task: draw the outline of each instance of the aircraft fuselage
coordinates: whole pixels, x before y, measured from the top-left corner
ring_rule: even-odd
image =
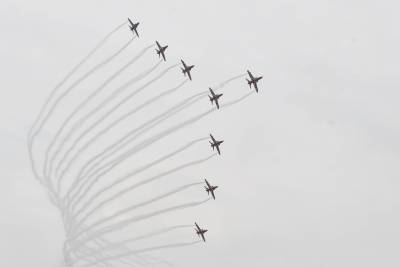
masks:
[[[191,66],[186,67],[188,68],[182,69],[183,73],[191,72],[189,71],[195,66],[193,65]]]
[[[257,77],[252,79],[249,81],[248,79],[248,84],[251,85],[249,84],[254,84],[258,82],[259,80],[263,78],[264,77]]]
[[[216,141],[216,142],[211,144],[211,145],[214,149],[215,146],[219,146],[220,144],[224,142],[225,141]]]
[[[213,191],[217,188],[219,187],[217,186],[211,186],[210,188],[206,188],[207,193],[208,192]]]

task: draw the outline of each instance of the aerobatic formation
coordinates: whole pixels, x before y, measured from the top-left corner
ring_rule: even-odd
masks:
[[[147,266],[163,264],[171,266],[168,262],[146,253],[153,251],[186,246],[205,241],[205,234],[208,230],[202,229],[195,223],[196,234],[202,239],[195,241],[164,244],[154,240],[160,236],[181,231],[194,225],[190,224],[163,227],[147,233],[139,230],[135,236],[130,229],[142,221],[147,222],[160,215],[200,205],[211,199],[216,199],[214,192],[219,186],[213,186],[206,180],[189,183],[159,194],[147,195],[146,199],[139,199],[140,191],[133,192],[153,183],[158,182],[179,171],[203,163],[217,154],[221,155],[220,145],[225,141],[217,141],[213,135],[194,140],[156,159],[122,174],[122,166],[132,165],[129,160],[136,156],[144,160],[148,158],[143,153],[157,142],[185,127],[198,121],[217,110],[229,107],[248,97],[253,91],[233,101],[225,102],[229,93],[216,92],[231,82],[248,74],[251,79],[246,81],[258,91],[257,84],[262,77],[253,77],[250,72],[233,77],[200,93],[195,94],[173,105],[152,118],[144,118],[143,124],[128,122],[129,118],[144,117],[135,114],[173,93],[185,84],[188,80],[192,81],[192,70],[195,65],[187,66],[183,60],[178,64],[173,65],[151,78],[154,71],[166,58],[166,50],[168,46],[162,46],[157,42],[144,48],[126,64],[110,74],[104,81],[96,80],[100,86],[85,87],[86,97],[80,97],[78,105],[64,105],[62,111],[60,105],[71,98],[78,101],[70,95],[75,88],[115,58],[138,36],[139,22],[134,24],[128,17],[128,21],[119,26],[110,33],[53,89],[40,112],[28,135],[28,147],[31,164],[35,177],[47,188],[51,202],[59,208],[66,234],[66,240],[63,246],[63,253],[66,266],[75,267],[102,266]],[[118,50],[71,83],[65,86],[83,64],[90,63],[89,58],[117,31],[127,23],[135,36]],[[151,175],[143,174],[147,171],[158,171],[159,167],[153,168],[199,143],[204,144],[205,139],[211,139],[212,154]],[[128,108],[124,104],[131,99],[143,100],[139,93],[149,87],[179,64],[186,80],[180,82],[174,87],[165,91],[155,90],[156,94],[142,103]],[[121,86],[111,89],[114,80],[144,55],[154,44],[160,60],[148,69],[127,81]],[[163,205],[166,198],[204,183],[208,198],[202,200],[151,210],[152,204]],[[213,107],[184,119],[178,115],[198,102],[205,100],[210,91],[209,99]],[[165,126],[162,122],[175,119],[179,122]],[[125,206],[118,202],[121,198],[127,199]],[[45,134],[46,138],[38,138],[41,134]],[[138,209],[145,213],[136,214]],[[143,85],[135,85],[143,80]],[[156,127],[167,127],[162,130]],[[158,106],[155,111],[161,111]],[[191,238],[191,234],[184,237]]]

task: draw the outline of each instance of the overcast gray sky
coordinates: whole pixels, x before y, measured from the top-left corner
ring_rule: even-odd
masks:
[[[400,97],[399,85],[400,53],[400,4],[396,1],[199,1],[34,1],[2,1],[0,13],[1,40],[0,157],[0,266],[64,266],[62,248],[66,235],[58,208],[51,204],[47,189],[36,180],[29,161],[27,142],[28,133],[51,91],[106,35],[130,18],[139,24],[140,38],[135,38],[115,59],[84,82],[62,103],[38,136],[34,149],[36,164],[42,168],[46,149],[67,115],[111,75],[156,40],[169,47],[166,51],[167,60],[142,81],[123,92],[118,101],[165,69],[184,60],[193,67],[192,78],[175,92],[115,128],[87,152],[86,157],[101,150],[106,144],[187,97],[204,91],[249,70],[256,76],[264,76],[258,84],[259,92],[228,108],[216,111],[140,152],[107,177],[113,179],[211,133],[218,139],[226,141],[221,145],[222,155],[176,173],[118,200],[98,214],[99,218],[111,215],[118,210],[183,185],[208,180],[218,187],[215,199],[195,207],[161,215],[109,237],[115,241],[165,227],[197,223],[207,231],[207,242],[180,248],[156,251],[149,254],[162,258],[176,266],[308,266],[399,266],[400,233],[399,229]],[[138,94],[107,120],[109,122],[154,96],[180,84],[185,80],[179,68],[175,67],[153,85]],[[123,47],[134,36],[124,24],[62,88],[60,92],[91,68]],[[158,63],[158,56],[152,47],[86,107],[88,111],[122,84]],[[145,179],[179,165],[213,155],[207,139],[135,178]],[[207,199],[203,185],[197,185],[137,212],[142,214],[173,205]],[[190,226],[139,244],[137,248],[177,242],[193,242],[199,240]],[[140,141],[196,114],[209,110],[211,106],[206,95],[203,100],[145,134]],[[251,92],[243,76],[220,89],[222,104]],[[72,173],[66,176],[65,191],[74,177]],[[86,159],[83,155],[74,166],[79,167]],[[107,186],[106,178],[96,185]]]

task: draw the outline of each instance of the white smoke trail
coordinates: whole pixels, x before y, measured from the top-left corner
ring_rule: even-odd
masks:
[[[108,244],[110,245],[104,248],[107,249],[112,249],[113,247],[120,246],[126,244],[135,242],[141,240],[160,235],[169,232],[180,229],[192,227],[195,225],[179,225],[181,226],[176,226],[164,228],[157,230],[132,238],[121,241],[117,244]],[[96,251],[93,251],[83,255],[91,256],[100,253]],[[104,238],[100,238],[98,239],[102,239]]]
[[[125,70],[137,60],[142,56],[143,56],[148,49],[155,45],[151,45],[142,50],[136,57],[126,64],[116,72],[112,75],[98,88],[90,95],[76,108],[74,110],[63,123],[50,144],[46,152],[46,162],[47,164],[49,154],[51,150],[59,136],[67,125],[70,120],[84,107],[87,103],[99,93],[112,81],[116,78]],[[45,166],[47,165],[46,163]]]
[[[148,124],[152,123],[156,120],[168,115],[171,112],[182,106],[184,104],[196,97],[207,93],[209,91],[205,91],[182,101],[178,104],[166,112],[165,112],[149,121],[148,123],[139,127],[125,135],[125,136],[115,143],[104,150],[92,159],[88,161],[88,162],[84,167],[85,170],[89,164],[90,164],[99,157],[103,158],[103,159],[109,155],[111,152],[111,155],[114,151],[118,151],[121,147],[127,146],[125,145],[133,140],[132,139],[112,149],[118,143],[122,142],[127,139],[130,135],[137,131],[141,129]],[[246,75],[245,73],[244,75],[240,75],[223,82],[220,84],[214,87],[216,91],[217,90],[221,88],[230,82],[243,76]],[[200,98],[195,101],[196,102],[201,99]],[[78,176],[80,177],[81,171]],[[96,166],[99,164],[97,162]],[[87,174],[86,172],[85,177]],[[100,162],[102,161],[101,159]]]
[[[188,81],[188,79],[186,79],[186,80],[176,87],[169,90],[147,101],[141,105],[124,115],[119,118],[112,123],[101,131],[95,136],[89,140],[71,157],[71,161],[69,161],[67,165],[60,175],[58,182],[60,183],[63,178],[65,173],[69,170],[70,166],[77,160],[83,151],[85,151],[89,145],[105,134],[105,133],[111,129],[117,124],[126,118],[132,115],[141,109],[145,107],[154,102],[160,98],[169,94],[170,94],[181,87],[182,85]]]
[[[116,97],[123,90],[127,88],[140,80],[152,72],[162,61],[159,61],[155,66],[137,76],[129,81],[119,88],[114,93],[95,108],[84,117],[79,120],[69,132],[66,137],[62,141],[60,146],[53,156],[50,162],[51,162],[50,166],[52,166],[52,162],[53,162],[55,158],[62,149],[63,144],[65,144],[67,140],[84,122],[86,120],[91,116],[92,116],[102,108],[110,101]],[[62,159],[59,163],[56,169],[56,177],[57,177],[59,169],[65,160],[68,155],[73,149],[80,139],[82,138],[96,126],[101,120],[94,124],[82,134],[75,140],[72,146],[64,155]],[[66,167],[61,174],[61,177],[57,180],[58,185],[57,186],[59,194],[60,192],[60,184],[62,180],[65,173],[73,162],[69,162]],[[49,171],[51,172],[52,167]],[[73,157],[72,161],[75,159]]]
[[[206,112],[193,117],[181,123],[162,132],[161,133],[149,138],[146,140],[140,143],[133,148],[129,150],[116,160],[112,161],[114,162],[109,168],[98,175],[97,175],[95,179],[98,179],[106,173],[117,166],[123,160],[127,157],[139,151],[144,149],[155,142],[165,137],[179,129],[183,127],[191,124],[205,116],[217,108],[215,108]],[[80,192],[76,192],[69,203],[69,205],[72,201],[72,199],[76,197]],[[81,199],[83,195],[87,194],[88,190],[89,189],[86,189],[79,199],[80,200]]]
[[[142,90],[146,88],[153,83],[159,79],[169,71],[169,70],[178,65],[178,64],[168,68],[161,73],[156,77],[150,81],[133,92],[122,100],[116,104],[115,104],[113,108],[104,115],[90,126],[89,128],[78,137],[68,151],[67,151],[57,167],[56,174],[57,176],[57,172],[62,164],[65,160],[66,158],[76,145],[82,138],[102,121],[106,118],[125,103],[127,101]],[[83,124],[86,119],[91,116],[106,104],[101,103],[98,107],[98,109],[96,109],[89,113],[87,116],[83,117],[77,125],[79,125]],[[69,135],[67,136],[66,137],[62,143],[66,143],[65,142],[72,133],[74,131],[78,128],[76,127],[71,130]],[[150,73],[153,70],[163,61],[160,61],[155,67],[146,73],[143,77]],[[111,99],[115,96],[111,96],[110,99]],[[132,83],[128,85],[132,85],[134,83]],[[61,148],[61,146],[59,150],[60,152]]]
[[[88,161],[82,168],[78,175],[73,184],[69,189],[65,197],[64,196],[64,201],[70,196],[71,192],[75,189],[77,185],[81,182],[85,181],[83,178],[88,176],[87,174],[83,174],[83,173],[88,165],[94,161],[97,157],[92,158],[94,159]],[[120,146],[116,148],[115,146],[116,142],[102,151],[98,156],[105,154],[107,154],[107,152],[111,150],[114,151],[118,150],[123,146]],[[127,135],[124,135],[126,136],[121,139],[126,139],[127,136],[141,129],[149,123],[153,121],[151,120],[150,122],[143,124],[145,125],[140,126],[132,131]],[[106,131],[112,128],[109,126],[104,130]],[[96,166],[101,163],[99,162],[94,166]],[[164,113],[160,116],[164,116],[165,113]],[[84,182],[84,186],[86,183]],[[103,132],[99,133],[102,134]],[[86,144],[85,147],[87,146]]]
[[[132,149],[125,153],[122,160],[136,152],[140,150],[145,148],[154,142],[174,132],[184,126],[191,124],[205,116],[217,108],[211,110],[193,117],[188,120],[169,129],[147,140],[136,146]],[[253,91],[240,98],[221,105],[220,108],[226,108],[241,101],[249,96],[251,94],[255,92]],[[100,177],[120,163],[122,159],[118,159],[108,170],[104,171],[97,176],[96,175],[95,181],[97,181]],[[94,183],[92,182],[91,186],[89,186],[79,198],[77,202],[81,200],[83,195],[86,195]],[[79,190],[71,199],[70,203],[72,202],[74,197],[79,194]]]
[[[177,243],[159,246],[152,247],[134,250],[130,252],[121,254],[120,255],[106,258],[103,259],[95,262],[84,265],[81,267],[87,267],[95,265],[99,263],[116,259],[127,256],[145,252],[150,251],[158,250],[162,249],[177,248],[179,247],[192,245],[203,241],[195,241],[197,242],[185,243]]]
[[[90,164],[98,157],[99,157],[101,154],[103,159],[108,156],[109,152],[110,154],[110,149],[115,145],[111,145],[113,146],[110,146],[97,156],[94,158],[88,161],[88,162],[79,173],[76,180],[74,184],[70,189],[67,195],[69,195],[71,191],[75,188],[78,181],[83,181],[80,179],[82,173],[87,167]],[[244,75],[240,75],[235,77],[234,77],[214,87],[216,90],[223,87],[231,81],[241,77]],[[143,128],[146,125],[142,125],[142,126],[129,133],[122,138],[120,142],[125,139],[130,135],[138,130]],[[183,101],[179,104],[171,109],[169,110],[172,111],[176,109],[181,105],[185,103],[189,100],[196,96],[193,96],[188,99]],[[119,146],[114,148],[111,152],[117,151],[122,147],[124,147],[127,143],[132,141],[132,137],[128,142],[126,142]],[[159,118],[167,115],[169,111],[165,113],[164,113],[150,121],[147,123],[150,123]],[[171,116],[167,117],[163,120],[157,122],[159,123],[170,117]],[[94,167],[98,165],[102,161],[99,161]],[[204,92],[197,95],[201,95],[207,92]],[[133,139],[137,137],[139,135],[136,135]],[[105,164],[102,168],[106,168]],[[200,101],[200,98],[196,100],[196,103],[199,99]],[[76,156],[72,158],[76,159]],[[152,127],[156,126],[154,124]]]
[[[113,55],[104,60],[94,67],[84,75],[67,88],[68,89],[64,92],[55,100],[47,114],[43,120],[40,129],[42,128],[42,127],[46,122],[52,115],[57,107],[57,106],[71,91],[73,89],[88,77],[92,74],[98,70],[103,67],[113,59],[120,53],[133,41],[135,37],[134,37],[125,45],[118,51]],[[32,143],[31,141],[29,148],[28,146],[30,157],[32,163],[30,164],[34,165],[34,159],[32,156]]]
[[[101,41],[75,68],[71,70],[63,80],[52,90],[41,110],[38,116],[32,126],[28,134],[28,149],[30,160],[31,166],[34,173],[36,179],[40,181],[40,183],[46,186],[45,179],[40,177],[35,167],[34,158],[32,154],[32,145],[35,137],[40,131],[43,126],[43,124],[32,134],[36,126],[39,122],[44,113],[45,110],[56,92],[75,72],[95,53],[108,39],[108,38],[120,28],[128,22],[125,22],[119,26],[112,31],[105,37]]]
[[[198,183],[194,183],[178,187],[171,190],[165,193],[150,199],[146,201],[141,202],[135,205],[131,206],[112,215],[97,221],[92,224],[88,226],[81,232],[75,235],[76,236],[83,235],[81,234],[91,230],[97,226],[114,219],[124,214],[134,210],[141,207],[145,206],[158,201],[167,197],[178,193],[193,186],[197,185],[204,184],[204,182],[200,182]],[[119,198],[122,195],[118,195]]]
[[[189,143],[169,154],[160,158],[157,160],[143,166],[131,172],[126,174],[119,178],[111,184],[106,186],[102,189],[98,190],[96,194],[91,197],[87,202],[83,204],[81,209],[77,212],[76,212],[71,220],[72,220],[77,216],[88,206],[98,197],[105,192],[112,189],[114,187],[120,183],[123,182],[129,178],[142,172],[166,160],[187,149],[193,145],[198,142],[210,138],[209,137],[205,138],[204,138],[193,141]],[[75,206],[74,204],[71,208],[72,212]],[[91,184],[93,185],[95,182]]]
[[[208,201],[213,198],[209,198],[199,202],[192,202],[184,204],[174,206],[164,209],[160,210],[150,213],[141,215],[122,221],[101,229],[93,233],[88,235],[88,237],[77,243],[80,243],[75,246],[71,246],[67,253],[69,253],[77,248],[82,246],[86,243],[96,238],[98,238],[108,233],[121,230],[126,227],[133,223],[160,215],[170,212],[188,208],[202,204]],[[77,238],[80,235],[76,235],[69,238],[64,243],[69,243]]]
[[[155,122],[171,113],[182,105],[190,101],[194,97],[206,93],[206,91],[197,95],[188,98],[180,103],[169,110],[159,115],[140,126],[133,130],[117,141],[113,144],[109,146],[86,163],[82,168],[76,178],[67,195],[69,196],[71,192],[79,183],[84,181],[84,178],[88,179],[103,169],[109,166],[117,161],[120,162],[130,155],[123,156],[105,165],[98,169],[94,172],[89,175],[92,169],[93,169],[102,163],[102,161],[119,150],[127,145],[134,140],[146,131],[143,131],[127,140],[131,135],[137,132],[150,125],[152,127],[156,126]],[[85,173],[85,171],[90,164],[99,157],[101,159],[96,163]],[[106,129],[108,130],[111,128],[107,127]],[[150,127],[145,130],[151,129]],[[124,140],[125,142],[121,144]]]
[[[102,201],[88,212],[86,214],[75,226],[74,229],[76,229],[83,224],[88,217],[94,213],[94,212],[102,207],[107,204],[111,202],[115,199],[122,196],[127,193],[139,187],[149,183],[173,173],[185,168],[199,164],[207,160],[216,155],[217,154],[213,154],[213,155],[208,157],[204,159],[193,161],[179,166],[152,177],[140,182],[133,185],[124,189]],[[67,231],[69,235],[69,233],[73,232],[73,230],[72,229]],[[76,214],[73,219],[77,216]]]
[[[34,128],[35,127],[42,116],[46,108],[56,91],[85,63],[102,45],[107,41],[109,37],[124,25],[128,22],[125,22],[119,26],[102,39],[98,45],[73,69],[69,72],[65,78],[53,89],[42,108],[36,120],[32,126],[30,131],[28,135],[31,141],[39,131],[40,131],[41,127],[31,136],[31,134]]]

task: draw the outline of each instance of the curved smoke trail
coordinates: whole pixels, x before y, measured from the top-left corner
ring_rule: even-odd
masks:
[[[111,120],[111,115],[123,110],[121,106],[158,80],[179,64],[174,65],[155,75],[152,73],[162,61],[108,93],[96,106],[93,99],[130,66],[143,55],[152,45],[139,52],[136,56],[105,79],[62,120],[59,127],[43,151],[42,175],[38,173],[34,142],[36,137],[58,110],[68,94],[81,83],[119,55],[135,38],[130,40],[117,51],[107,57],[69,85],[63,92],[57,93],[59,89],[105,42],[115,31],[122,27],[124,23],[109,34],[53,89],[30,130],[28,137],[28,148],[32,167],[37,179],[48,188],[50,199],[60,209],[64,226],[67,236],[63,251],[66,265],[70,267],[97,266],[112,266],[116,264],[150,266],[160,263],[171,266],[167,262],[147,256],[145,252],[191,245],[203,241],[189,242],[176,242],[169,244],[142,248],[137,241],[154,237],[175,230],[193,226],[185,225],[163,228],[133,237],[127,237],[118,242],[107,240],[127,227],[133,226],[138,222],[148,220],[164,214],[200,205],[211,199],[186,203],[179,202],[173,206],[165,207],[165,202],[168,197],[177,196],[186,189],[204,183],[192,181],[185,185],[178,185],[174,188],[162,193],[138,200],[126,207],[118,209],[107,215],[101,213],[114,206],[116,200],[124,196],[134,196],[135,190],[156,181],[161,181],[168,176],[184,169],[206,161],[217,154],[196,160],[190,160],[137,181],[131,179],[142,172],[152,170],[157,164],[164,163],[169,164],[169,160],[206,138],[195,140],[172,151],[165,155],[123,174],[118,174],[117,170],[133,155],[145,152],[147,148],[166,137],[214,112],[216,108],[205,110],[155,132],[142,140],[139,138],[166,121],[176,116],[203,99],[207,91],[195,94],[163,110],[154,117],[145,118],[144,122],[128,132],[124,132],[103,149],[103,146],[76,168],[74,163],[84,158],[82,154],[86,155],[98,142],[94,143],[117,126],[145,107],[153,105],[158,100],[174,92],[186,83],[187,79],[170,89],[156,95]],[[164,204],[159,210],[137,214],[139,208],[149,207],[155,203]],[[142,79],[146,79],[143,85],[128,93],[121,99],[122,92]],[[211,88],[216,92],[232,81],[247,74],[243,74],[229,79]],[[238,99],[221,105],[220,108],[225,108],[244,100],[251,92]],[[115,176],[107,180],[105,176]]]

